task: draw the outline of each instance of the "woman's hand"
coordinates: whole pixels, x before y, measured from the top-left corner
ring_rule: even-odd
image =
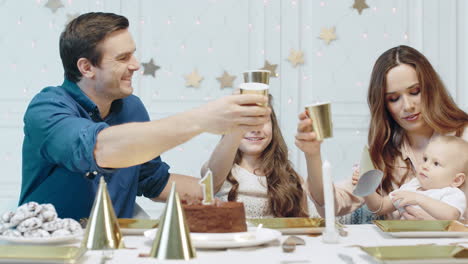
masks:
[[[312,131],[312,121],[307,115],[305,111],[299,114],[299,122],[297,128],[297,133],[295,137],[296,138],[295,143],[296,146],[307,155],[315,156],[320,154],[320,146],[322,142],[316,139],[316,133]]]

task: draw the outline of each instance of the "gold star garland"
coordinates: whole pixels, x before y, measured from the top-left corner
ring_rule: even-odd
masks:
[[[196,69],[193,72],[187,75],[185,75],[186,82],[185,85],[187,87],[192,87],[199,88],[200,84],[200,83],[203,79],[203,77],[199,75]]]
[[[222,89],[230,87],[232,88],[233,87],[233,83],[236,78],[236,76],[230,75],[226,72],[228,71],[224,71],[223,75],[217,78],[215,78],[219,81],[221,86],[219,87]]]
[[[300,64],[304,64],[304,55],[302,51],[297,51],[293,49],[291,49],[289,57],[286,59],[290,61],[290,62],[294,68],[298,65]]]
[[[368,8],[370,7],[366,4],[365,0],[354,0],[354,4],[353,4],[352,8],[356,9],[358,11],[359,15],[361,15],[363,10]]]
[[[148,63],[142,63],[142,65],[144,68],[143,75],[150,75],[154,77],[155,77],[155,72],[160,69],[160,67],[154,64],[152,57]]]
[[[331,41],[336,40],[335,27],[331,27],[333,28],[322,28],[321,31],[319,38],[325,41],[326,44],[329,45]]]
[[[278,75],[276,72],[276,69],[278,65],[276,64],[271,64],[266,60],[265,59],[264,66],[264,67],[260,69],[262,70],[266,70],[270,71],[270,76],[271,78],[275,78],[279,76]]]

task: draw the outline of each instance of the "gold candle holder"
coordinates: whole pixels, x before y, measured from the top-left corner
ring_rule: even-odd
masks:
[[[309,105],[305,107],[307,113],[309,117],[313,122],[312,127],[313,130],[316,134],[318,140],[322,140],[326,138],[330,138],[333,137],[333,131],[331,115],[331,105],[328,101],[327,103],[320,103]]]

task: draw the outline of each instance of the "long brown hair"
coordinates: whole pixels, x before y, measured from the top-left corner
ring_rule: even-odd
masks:
[[[272,107],[271,110],[272,134],[272,140],[262,153],[260,167],[256,169],[265,172],[267,184],[267,192],[269,209],[272,214],[277,217],[308,217],[306,206],[304,202],[304,191],[302,187],[300,177],[293,168],[288,158],[288,149],[279,127],[276,115]],[[227,180],[233,185],[228,195],[228,201],[235,201],[237,198],[239,184],[237,180],[229,173]],[[234,163],[239,164],[242,158],[242,153],[238,148]],[[270,94],[269,101],[272,106],[272,98]]]
[[[420,84],[421,94],[422,116],[426,123],[435,131],[442,134],[453,132],[460,136],[464,128],[468,123],[468,115],[456,105],[436,72],[426,57],[415,49],[404,45],[387,50],[377,59],[372,72],[367,99],[370,110],[371,116],[368,140],[370,155],[375,166],[384,172],[382,187],[387,193],[393,190],[392,182],[395,182],[399,187],[406,179],[411,167],[410,161],[405,160],[408,170],[400,182],[396,182],[391,173],[395,170],[395,160],[402,157],[400,150],[405,133],[404,129],[393,119],[386,106],[385,96],[386,86],[386,77],[388,72],[393,68],[401,64],[407,64],[415,69]]]

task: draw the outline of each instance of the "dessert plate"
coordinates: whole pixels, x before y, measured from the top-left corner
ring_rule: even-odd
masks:
[[[247,232],[231,233],[190,233],[192,242],[196,248],[230,248],[243,247],[256,246],[264,244],[275,240],[281,237],[281,232],[271,229],[265,228],[249,227]],[[152,229],[144,232],[144,236],[149,239],[153,240],[157,233],[157,229]]]
[[[458,221],[442,220],[374,220],[374,224],[383,232],[394,237],[403,238],[437,238],[460,237],[468,237],[468,227]]]
[[[49,237],[45,238],[35,237],[18,237],[4,236],[0,235],[0,241],[3,241],[16,244],[27,244],[31,245],[35,244],[39,245],[52,244],[67,244],[77,242],[82,239],[82,234],[78,235],[63,236],[55,237]]]
[[[393,264],[422,264],[463,263],[467,263],[468,259],[467,249],[459,246],[443,245],[416,245],[412,246],[393,246],[371,247],[361,247],[361,249],[380,263]]]
[[[146,231],[157,227],[159,223],[159,220],[149,219],[139,219],[123,218],[119,218],[118,221],[120,228],[121,231],[123,235],[142,235]]]
[[[0,245],[0,263],[51,263],[77,263],[78,261],[86,251],[86,248],[82,247],[81,248],[75,247],[66,247],[27,245],[29,246],[17,245]]]
[[[323,218],[316,218],[294,217],[289,217],[287,218],[253,218],[247,219],[247,224],[251,226],[256,226],[261,225],[266,228],[270,228],[279,231],[284,235],[310,234],[321,234],[323,231],[325,226],[325,222]]]

